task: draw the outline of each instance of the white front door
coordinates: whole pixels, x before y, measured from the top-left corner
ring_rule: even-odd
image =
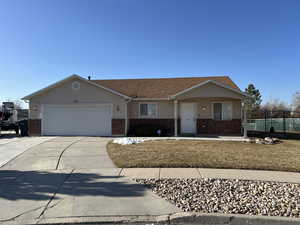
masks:
[[[180,106],[180,111],[181,129],[181,133],[196,133],[196,104],[194,103],[181,103]]]

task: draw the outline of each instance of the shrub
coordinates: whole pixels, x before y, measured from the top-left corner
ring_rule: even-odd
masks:
[[[141,125],[133,127],[130,131],[130,134],[136,136],[152,137],[159,136],[158,133],[156,132],[159,130],[161,130],[161,134],[160,136],[164,136],[167,135],[167,130],[162,127],[158,125],[154,125],[144,124],[146,125]]]

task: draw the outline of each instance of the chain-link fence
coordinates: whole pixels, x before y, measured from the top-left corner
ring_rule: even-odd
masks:
[[[276,137],[295,138],[300,138],[300,111],[283,111],[261,110],[257,110],[253,111],[249,111],[247,114],[247,123],[242,124],[248,131],[248,136],[272,136]]]

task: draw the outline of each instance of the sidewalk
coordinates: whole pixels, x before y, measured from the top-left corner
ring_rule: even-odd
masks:
[[[127,176],[136,179],[149,179],[153,178],[155,179],[178,178],[209,178],[230,179],[249,180],[272,181],[279,182],[296,183],[300,183],[300,173],[292,172],[271,171],[257,170],[249,170],[227,169],[220,169],[198,168],[123,168],[120,173],[121,176]]]

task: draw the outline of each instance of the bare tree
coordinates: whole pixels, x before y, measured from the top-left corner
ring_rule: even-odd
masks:
[[[262,107],[262,109],[266,110],[279,111],[287,111],[291,109],[289,105],[285,102],[279,99],[273,99],[265,103]]]
[[[22,100],[18,99],[14,100],[10,99],[7,99],[6,102],[13,102],[14,104],[15,109],[23,109],[24,108],[24,104]]]
[[[298,91],[294,94],[293,99],[293,109],[296,111],[300,111],[300,91]]]

